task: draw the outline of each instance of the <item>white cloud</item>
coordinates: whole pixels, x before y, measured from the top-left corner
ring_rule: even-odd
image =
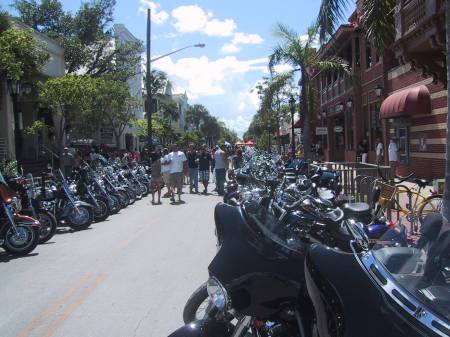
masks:
[[[155,67],[167,73],[171,77],[184,82],[189,92],[194,96],[211,96],[222,95],[226,93],[225,86],[226,83],[248,72],[257,71],[263,72],[266,68],[267,59],[263,58],[245,61],[239,60],[233,56],[229,56],[213,60],[208,59],[205,55],[199,58],[184,58],[173,62],[170,57],[164,58],[155,63]]]
[[[223,37],[228,36],[232,36],[236,28],[236,24],[233,19],[229,19],[221,20],[214,18],[214,14],[211,12],[206,13],[202,8],[197,5],[189,5],[187,6],[180,6],[172,10],[172,16],[175,20],[173,24],[177,31],[184,33],[191,33],[198,32],[203,33],[209,36],[219,36]]]
[[[152,22],[156,23],[157,24],[161,24],[165,22],[169,17],[169,15],[166,11],[162,10],[159,10],[160,6],[160,4],[154,2],[149,0],[139,0],[138,16],[140,14],[145,14],[147,13],[147,9],[150,8],[151,10],[151,16]]]
[[[314,38],[311,43],[311,46],[316,49],[319,49],[320,45],[319,35],[317,34]],[[308,39],[308,34],[304,34],[300,36],[300,41],[304,43],[306,43]]]
[[[225,123],[228,128],[236,132],[241,135],[247,130],[251,122],[252,117],[248,116],[239,115],[234,119],[226,119],[222,118],[221,120]]]
[[[240,48],[234,44],[232,43],[227,43],[222,46],[221,51],[224,53],[236,53],[240,51]]]
[[[249,110],[255,111],[259,108],[260,104],[260,99],[257,91],[256,88],[257,85],[263,82],[263,80],[258,80],[253,86],[251,89],[246,90],[239,93],[238,97],[239,105],[239,109],[240,111]]]
[[[222,46],[222,52],[227,53],[235,53],[240,51],[240,49],[239,45],[248,44],[260,44],[264,42],[263,38],[260,35],[256,34],[247,34],[242,32],[238,32],[236,33],[235,33],[231,43],[227,43]]]

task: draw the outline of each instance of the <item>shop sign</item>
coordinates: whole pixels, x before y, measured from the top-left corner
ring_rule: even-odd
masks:
[[[328,128],[326,127],[316,127],[316,135],[327,135],[328,133]]]
[[[340,133],[343,132],[343,127],[341,126],[336,126],[335,125],[334,130],[336,133]]]

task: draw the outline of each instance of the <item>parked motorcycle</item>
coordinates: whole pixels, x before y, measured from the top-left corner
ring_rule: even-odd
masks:
[[[0,201],[1,205],[0,214],[0,245],[9,253],[15,255],[24,255],[33,251],[36,247],[39,241],[39,232],[40,228],[39,223],[36,219],[19,213],[21,209],[20,199],[19,199],[14,191],[8,186],[0,173]]]

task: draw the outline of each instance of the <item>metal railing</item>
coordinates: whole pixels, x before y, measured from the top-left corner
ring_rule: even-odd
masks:
[[[5,138],[0,138],[0,160],[6,160],[8,156],[7,141],[7,139]]]

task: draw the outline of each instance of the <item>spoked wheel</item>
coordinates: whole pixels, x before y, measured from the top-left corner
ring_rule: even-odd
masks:
[[[68,219],[69,225],[72,229],[77,230],[83,230],[88,228],[92,223],[94,216],[94,214],[93,209],[85,206],[78,206],[78,211],[74,208],[72,208],[68,216]]]
[[[54,216],[49,212],[45,210],[39,209],[37,210],[36,211],[36,217],[40,224],[39,235],[39,244],[45,243],[46,242],[52,238],[56,231],[57,227],[57,222]]]
[[[114,195],[109,195],[108,200],[108,204],[110,209],[110,213],[112,214],[116,214],[120,211],[121,207],[121,204],[119,199],[118,196]]]
[[[126,188],[126,192],[128,195],[130,201],[129,202],[130,205],[134,204],[136,200],[136,195],[133,189],[131,188]]]
[[[117,194],[118,197],[121,205],[121,208],[126,208],[130,203],[130,198],[127,192],[123,191],[118,191]]]
[[[98,207],[94,207],[94,217],[95,221],[100,222],[106,220],[109,216],[110,212],[110,208],[108,202],[108,201],[101,197],[97,197],[97,201]]]
[[[429,197],[428,197],[421,205],[418,210],[418,217],[421,224],[423,224],[423,221],[428,214],[433,213],[440,213],[442,209],[443,197],[442,195],[433,195]]]
[[[11,226],[7,231],[5,236],[5,240],[3,246],[6,251],[12,254],[17,255],[24,255],[29,253],[34,250],[37,245],[39,241],[39,229],[34,227],[17,224],[17,234]]]

